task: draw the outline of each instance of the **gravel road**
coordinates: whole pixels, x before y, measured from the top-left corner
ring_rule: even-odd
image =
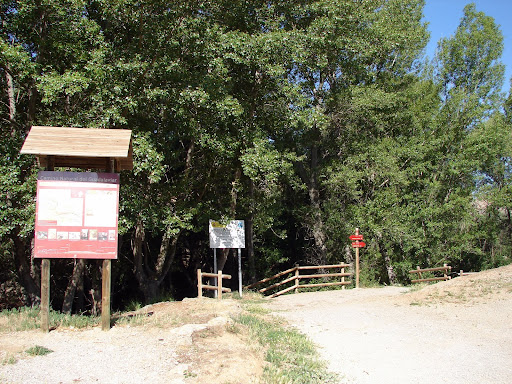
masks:
[[[339,373],[341,384],[436,384],[440,383],[455,384],[512,384],[512,265],[462,278],[458,278],[409,292],[407,288],[392,287],[342,290],[289,295],[269,300],[267,304],[274,313],[285,318],[314,341],[332,371]],[[141,309],[153,315],[141,326],[116,326],[106,333],[97,328],[84,330],[60,329],[45,334],[39,331],[0,332],[0,384],[79,383],[133,384],[138,383],[187,384],[256,383],[262,372],[261,356],[234,333],[227,331],[230,319],[241,310],[234,300],[187,299],[180,302],[155,304]],[[46,356],[29,357],[24,351],[37,344],[54,351]],[[10,363],[9,357],[15,357],[18,362]]]
[[[283,296],[272,300],[269,304],[270,308],[306,334],[317,344],[324,359],[328,361],[330,370],[339,373],[341,383],[373,384],[402,383],[415,384],[458,383],[477,383],[512,384],[512,292],[510,288],[498,297],[480,302],[460,296],[462,302],[435,303],[430,301],[423,302],[415,292],[409,293],[407,288],[386,287],[371,289],[358,289],[308,293]],[[455,294],[450,292],[446,297]]]

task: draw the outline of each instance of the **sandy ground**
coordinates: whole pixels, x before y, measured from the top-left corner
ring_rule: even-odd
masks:
[[[343,290],[290,295],[268,300],[267,307],[312,338],[331,369],[339,374],[341,383],[362,384],[413,383],[477,383],[512,384],[512,265],[505,267],[412,290],[398,287]],[[231,320],[241,310],[237,300],[188,299],[181,302],[155,304],[137,312],[149,315],[141,326],[124,325],[120,322],[106,333],[98,328],[84,330],[58,329],[46,334],[38,330],[18,332],[0,331],[0,384],[83,383],[130,384],[134,383],[177,384],[258,384],[264,365],[263,351],[255,347]],[[31,357],[26,350],[37,345],[53,350],[49,355]],[[0,329],[6,328],[0,317]]]
[[[329,368],[339,374],[341,383],[371,384],[404,383],[479,383],[512,384],[512,265],[497,269],[428,286],[419,290],[395,287],[330,291],[282,296],[271,301],[269,307],[311,338],[317,344],[322,355],[329,364]]]

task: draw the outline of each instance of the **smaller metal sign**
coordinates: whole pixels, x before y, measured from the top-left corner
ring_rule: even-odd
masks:
[[[234,220],[225,224],[214,220],[209,220],[209,230],[210,248],[245,248],[245,228],[243,220]]]
[[[362,248],[366,246],[366,244],[364,242],[360,241],[355,241],[357,242],[352,242],[352,247],[357,248]]]
[[[350,238],[349,239],[354,241],[357,240],[363,240],[363,235],[352,235],[348,237]]]

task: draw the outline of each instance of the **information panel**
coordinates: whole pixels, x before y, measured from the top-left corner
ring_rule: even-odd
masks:
[[[86,173],[41,171],[38,175],[37,188],[35,233],[35,250],[34,254],[36,258],[73,258],[96,259],[117,259],[118,210],[119,202],[119,175],[107,173]]]
[[[209,228],[210,248],[245,248],[245,235],[244,220],[234,220],[224,224],[211,220],[209,222]]]

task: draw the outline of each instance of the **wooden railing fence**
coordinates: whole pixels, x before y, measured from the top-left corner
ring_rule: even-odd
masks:
[[[419,279],[412,279],[410,283],[430,282],[433,281],[442,281],[452,279],[448,274],[450,273],[452,267],[446,264],[442,267],[429,268],[421,269],[418,265],[416,270],[409,271],[410,274],[418,274]],[[432,272],[438,272],[443,271],[444,272],[443,276],[439,277],[429,277],[423,278],[423,273]]]
[[[263,279],[246,287],[247,289],[251,289],[263,284],[268,283],[279,278],[284,277],[286,277],[283,280],[257,290],[261,293],[266,294],[270,291],[293,281],[293,285],[271,294],[270,297],[275,297],[291,291],[298,293],[300,288],[324,287],[333,286],[344,286],[351,284],[351,281],[346,281],[345,278],[353,275],[345,272],[345,268],[349,268],[349,264],[337,264],[335,265],[309,266],[301,266],[297,265],[294,267],[268,278]],[[329,278],[333,278],[334,277],[341,278],[340,281],[336,281],[306,284],[300,284],[300,280],[306,279]],[[315,270],[331,269],[329,270],[340,269],[340,272],[305,274],[301,275],[300,272],[307,270]],[[286,275],[290,275],[288,278]]]
[[[201,272],[201,268],[197,270],[198,292],[198,296],[200,299],[203,295],[203,289],[209,290],[213,290],[217,292],[217,298],[220,299],[222,298],[222,291],[227,293],[232,292],[230,288],[222,287],[223,279],[231,279],[231,275],[222,274],[222,270],[219,270],[218,273],[211,273]],[[202,282],[203,277],[216,278],[217,286],[209,285]]]

